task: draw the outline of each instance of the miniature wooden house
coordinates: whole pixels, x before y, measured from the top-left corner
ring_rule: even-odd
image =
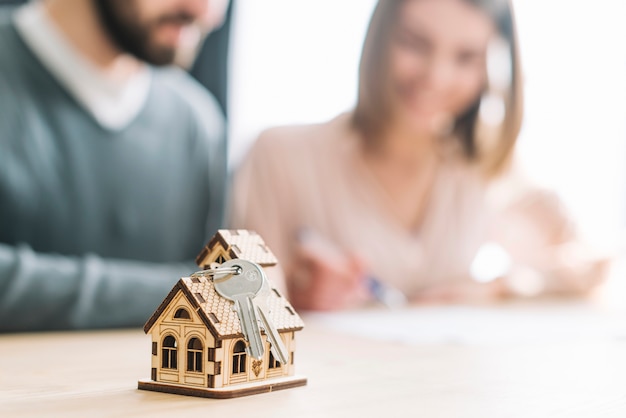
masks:
[[[303,322],[285,297],[275,288],[270,288],[267,304],[270,310],[270,317],[290,355],[287,364],[280,364],[271,354],[266,335],[262,335],[265,351],[263,358],[257,360],[248,355],[239,319],[231,301],[220,296],[216,291],[211,280],[206,277],[181,278],[145,325],[144,331],[152,336],[151,379],[140,380],[138,387],[142,389],[206,397],[227,398],[305,385],[306,378],[294,376],[295,333],[303,328]],[[258,234],[245,230],[219,230],[202,251],[195,261],[203,268],[232,259],[244,259],[257,263],[265,269],[276,266],[276,259]]]

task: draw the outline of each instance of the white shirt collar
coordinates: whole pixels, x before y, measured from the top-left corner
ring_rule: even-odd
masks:
[[[14,18],[16,28],[25,42],[53,75],[61,82],[75,99],[88,111],[102,127],[112,130],[121,130],[133,121],[142,109],[147,100],[151,83],[151,74],[147,66],[125,82],[113,81],[77,51],[54,24],[46,12],[43,3],[38,1],[26,4],[17,11]]]

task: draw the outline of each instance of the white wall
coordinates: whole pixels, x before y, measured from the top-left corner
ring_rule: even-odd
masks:
[[[624,234],[626,183],[625,159],[626,155],[626,27],[626,0],[516,0],[516,7],[525,77],[526,111],[519,151],[531,175],[558,190],[587,232],[597,240],[621,241]]]
[[[232,161],[236,163],[260,130],[273,125],[324,121],[352,107],[355,101],[358,60],[365,31],[375,0],[237,0],[233,25],[230,100],[229,114],[231,115]]]
[[[520,156],[530,175],[558,191],[586,232],[597,242],[621,240],[626,222],[626,168],[626,23],[626,0],[514,0],[517,14],[525,81],[526,105],[525,120],[519,146]],[[238,0],[234,25],[230,108],[232,148],[231,163],[236,164],[260,130],[271,125],[323,121],[351,107],[355,101],[358,59],[366,26],[375,0]]]

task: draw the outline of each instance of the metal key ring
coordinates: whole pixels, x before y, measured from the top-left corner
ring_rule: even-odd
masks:
[[[241,274],[242,270],[241,266],[234,266],[230,267],[223,267],[225,268],[217,267],[217,268],[198,271],[192,274],[190,277],[205,277],[213,282],[217,281],[220,282],[229,279],[233,275],[237,275]],[[214,276],[218,274],[226,274],[226,277],[215,280]]]

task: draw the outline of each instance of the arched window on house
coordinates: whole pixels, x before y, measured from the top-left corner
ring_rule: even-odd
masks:
[[[197,338],[193,338],[189,340],[187,348],[187,371],[198,372],[202,372],[202,362],[203,346],[201,341]]]
[[[173,336],[169,335],[164,338],[162,346],[162,368],[177,369],[177,341]]]
[[[184,308],[180,308],[175,312],[174,317],[174,318],[181,319],[191,319],[190,316],[189,312],[185,309]]]
[[[245,373],[246,369],[246,361],[245,344],[243,340],[239,340],[234,346],[232,360],[232,374]]]

